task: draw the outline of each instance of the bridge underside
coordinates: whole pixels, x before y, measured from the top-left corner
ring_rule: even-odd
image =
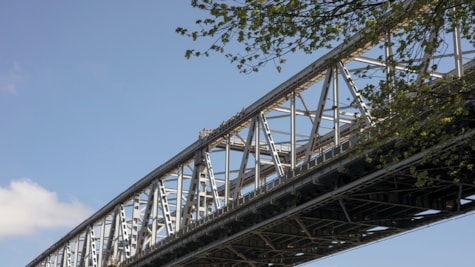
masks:
[[[269,191],[268,194],[254,198],[252,194],[244,197],[239,210],[226,209],[206,220],[197,223],[192,231],[183,230],[175,234],[179,241],[165,240],[157,250],[152,249],[144,253],[139,260],[130,259],[127,263],[131,266],[291,266],[316,259],[451,217],[475,210],[475,175],[471,173],[467,174],[467,179],[460,183],[455,183],[446,176],[431,180],[429,186],[415,187],[415,178],[410,173],[410,167],[428,171],[429,177],[443,176],[445,172],[438,172],[436,166],[427,163],[421,164],[422,153],[416,154],[383,170],[363,160],[352,158],[346,153],[338,154],[336,150],[335,157],[340,157],[341,165],[317,165],[318,158],[299,168],[261,189]]]

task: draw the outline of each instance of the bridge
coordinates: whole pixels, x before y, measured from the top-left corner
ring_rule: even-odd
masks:
[[[196,141],[131,186],[33,260],[27,266],[235,266],[293,266],[405,232],[416,228],[475,210],[475,177],[472,173],[468,181],[455,183],[426,158],[438,158],[431,149],[415,152],[382,168],[364,159],[363,154],[353,153],[362,134],[361,122],[367,129],[374,125],[369,104],[361,96],[358,88],[386,79],[388,71],[409,71],[404,62],[389,65],[385,59],[391,57],[395,48],[390,39],[409,18],[394,19],[388,14],[389,21],[396,21],[389,31],[380,33],[380,43],[369,42],[361,33],[341,44],[214,129],[203,129]],[[432,54],[425,53],[422,59],[436,59],[443,68],[430,74],[435,78],[473,76],[475,50],[460,35],[455,25],[454,35],[445,36],[452,49]],[[464,134],[437,145],[444,150],[465,146],[463,140],[472,139],[475,132],[472,124]],[[429,169],[428,177],[435,177],[428,186],[417,187],[412,171]],[[377,155],[392,145],[390,140],[386,147],[368,147],[364,155]],[[366,78],[354,75],[361,70],[372,70],[372,75]],[[413,72],[414,78],[421,74]]]

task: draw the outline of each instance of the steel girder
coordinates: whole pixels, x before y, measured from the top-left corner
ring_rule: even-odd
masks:
[[[390,79],[389,73],[409,70],[403,62],[395,65],[387,65],[384,59],[392,56],[391,31],[396,32],[403,21],[399,21],[385,34],[381,34],[382,46],[369,42],[359,35],[340,45],[214,129],[202,131],[198,140],[131,186],[31,262],[28,266],[112,266],[137,261],[152,251],[158,251],[174,243],[185,244],[189,248],[200,248],[209,238],[222,238],[222,246],[217,253],[190,254],[198,260],[192,261],[188,255],[183,257],[184,261],[199,265],[205,256],[215,259],[222,266],[241,264],[260,265],[272,256],[282,261],[273,263],[277,266],[286,262],[300,262],[357,244],[371,241],[430,221],[430,217],[445,218],[448,213],[440,212],[436,215],[424,216],[422,222],[415,219],[416,211],[433,210],[444,210],[443,203],[436,204],[420,191],[408,192],[389,189],[387,177],[376,183],[370,190],[381,194],[366,191],[348,192],[336,198],[331,198],[324,208],[310,207],[306,210],[291,212],[302,199],[301,189],[289,190],[287,196],[269,200],[269,206],[255,206],[247,215],[234,218],[234,222],[222,223],[217,218],[222,214],[242,210],[247,211],[248,201],[270,198],[267,188],[277,187],[285,177],[296,176],[305,169],[322,168],[351,146],[359,127],[356,119],[363,118],[369,128],[373,123],[370,107],[359,94],[358,88],[370,84],[377,85],[381,79]],[[454,44],[454,52],[426,54],[423,58],[430,64],[436,59],[448,68],[432,73],[433,77],[443,77],[448,74],[461,75],[473,64],[474,50],[470,50],[456,30],[454,35],[446,38]],[[183,234],[202,231],[202,226],[214,223],[221,227],[219,233],[213,232],[197,241],[187,241]],[[309,186],[315,193],[309,194],[316,199],[327,193],[327,185],[312,181]],[[275,215],[278,219],[281,214],[289,214],[287,218],[256,228],[251,227]],[[353,71],[372,69],[374,75],[368,79],[354,76]],[[224,226],[242,230],[244,234],[231,240],[229,236],[238,232],[228,233]],[[451,195],[448,184],[441,183],[435,190]],[[395,201],[418,193],[422,196],[411,202]],[[385,214],[397,221],[396,226],[387,218],[371,216],[374,212]],[[466,196],[473,188],[464,184],[460,189]],[[309,244],[324,242],[316,252]],[[381,232],[371,229],[378,226],[388,227]],[[409,181],[397,178],[401,186]],[[341,162],[336,162],[334,168],[343,166]],[[296,247],[305,247],[307,251],[299,251]],[[331,181],[332,189],[339,190]],[[399,223],[405,218],[407,225]],[[414,202],[430,205],[415,205]],[[466,200],[470,207],[472,200]],[[412,224],[406,220],[418,222]]]
[[[391,164],[385,169],[378,169],[375,165],[349,155],[347,146],[324,158],[323,155],[295,169],[290,173],[244,196],[238,208],[223,209],[221,213],[215,214],[208,220],[203,220],[194,225],[189,231],[180,231],[175,237],[163,241],[157,249],[126,262],[127,266],[292,266],[414,229],[418,227],[475,210],[475,177],[462,184],[456,184],[447,177],[434,178],[431,187],[414,187],[415,178],[408,174],[411,168],[430,170],[429,177],[435,177],[440,174],[434,166],[422,160],[431,152],[425,151],[413,155],[405,160]],[[447,149],[462,145],[461,137],[446,145]],[[463,138],[473,138],[474,130],[469,135]]]

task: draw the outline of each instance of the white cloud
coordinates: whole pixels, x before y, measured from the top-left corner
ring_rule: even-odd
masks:
[[[0,187],[0,239],[7,237],[31,234],[45,229],[49,229],[59,227],[69,227],[76,226],[93,212],[82,204],[76,201],[68,203],[59,201],[56,193],[49,191],[32,181],[27,179],[22,180],[15,180],[11,181],[8,187]]]
[[[10,68],[6,74],[1,74],[0,72],[0,92],[5,92],[11,94],[16,94],[17,90],[17,84],[24,80],[24,73],[21,67],[18,63],[14,63]]]

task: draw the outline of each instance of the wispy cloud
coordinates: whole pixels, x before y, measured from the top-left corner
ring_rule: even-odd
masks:
[[[0,211],[1,215],[0,224],[0,239],[13,236],[32,234],[41,230],[59,227],[71,227],[78,224],[93,212],[82,204],[77,201],[65,202],[61,202],[58,198],[56,193],[47,190],[36,183],[28,179],[22,180],[12,180],[8,187],[0,187]]]
[[[5,92],[11,94],[16,94],[18,84],[24,80],[24,73],[20,64],[16,63],[15,62],[5,74],[0,73],[0,92]]]

